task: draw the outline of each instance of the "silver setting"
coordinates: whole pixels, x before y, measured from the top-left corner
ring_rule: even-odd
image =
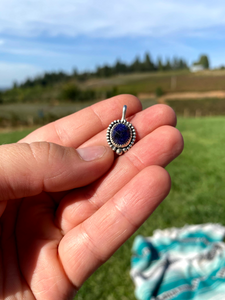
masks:
[[[108,127],[106,137],[107,141],[109,145],[112,149],[115,152],[119,155],[121,155],[129,150],[133,145],[136,139],[136,133],[135,129],[132,124],[125,119],[127,107],[125,104],[123,107],[122,116],[121,120],[114,120]],[[113,129],[119,124],[123,124],[129,129],[130,133],[130,137],[128,141],[124,144],[120,145],[121,144],[116,144],[113,140],[112,135]]]

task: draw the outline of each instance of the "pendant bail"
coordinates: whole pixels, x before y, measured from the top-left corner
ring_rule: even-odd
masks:
[[[125,104],[123,107],[122,117],[121,121],[124,121],[125,119],[127,108],[127,107]]]

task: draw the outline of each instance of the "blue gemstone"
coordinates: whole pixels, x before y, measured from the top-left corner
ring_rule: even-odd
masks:
[[[131,135],[130,132],[129,128],[125,125],[120,123],[114,127],[112,133],[112,138],[113,142],[119,145],[121,145],[126,144],[129,140]]]

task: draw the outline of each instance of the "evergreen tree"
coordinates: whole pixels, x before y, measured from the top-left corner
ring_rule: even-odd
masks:
[[[193,65],[200,65],[204,67],[204,69],[208,69],[209,67],[209,60],[207,56],[208,55],[201,55],[198,61],[193,63]]]
[[[171,65],[172,69],[176,70],[179,69],[179,59],[176,57],[173,58],[172,67]]]
[[[119,61],[121,60],[117,60],[113,68],[113,73],[118,74],[122,74],[127,73],[128,69],[127,65],[121,62]]]
[[[200,64],[206,69],[210,68],[209,67],[209,60],[207,56],[208,55],[201,55],[199,62],[199,64]]]
[[[131,72],[140,72],[141,70],[142,69],[140,60],[138,56],[137,56],[135,60],[131,65],[130,68]]]
[[[112,72],[111,67],[110,67],[107,65],[106,64],[103,68],[103,75],[104,73],[103,77],[108,77],[112,75]]]
[[[150,56],[147,52],[145,55],[144,63],[143,61],[143,67],[144,71],[153,71],[155,68],[154,63],[151,61]]]
[[[120,60],[117,60],[114,66],[114,72],[115,74],[119,74],[122,73],[121,63]]]
[[[17,82],[15,80],[13,83],[13,89],[16,89],[18,86]]]
[[[78,72],[77,68],[74,68],[72,74],[72,76],[76,78],[78,76]]]
[[[171,64],[169,58],[168,58],[165,65],[164,69],[167,70],[167,71],[172,69],[171,66]]]
[[[181,59],[179,61],[179,69],[187,69],[188,67],[187,62],[186,64],[185,60]]]
[[[159,56],[157,63],[157,67],[158,71],[163,71],[164,69],[164,67],[161,59]]]

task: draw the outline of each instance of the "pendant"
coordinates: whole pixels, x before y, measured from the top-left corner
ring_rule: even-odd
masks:
[[[112,122],[109,126],[107,130],[106,138],[109,145],[112,149],[114,151],[119,155],[121,155],[129,150],[133,145],[135,141],[136,137],[136,132],[132,124],[128,122],[125,118],[127,107],[126,105],[123,106],[122,119],[120,120],[116,120]]]

